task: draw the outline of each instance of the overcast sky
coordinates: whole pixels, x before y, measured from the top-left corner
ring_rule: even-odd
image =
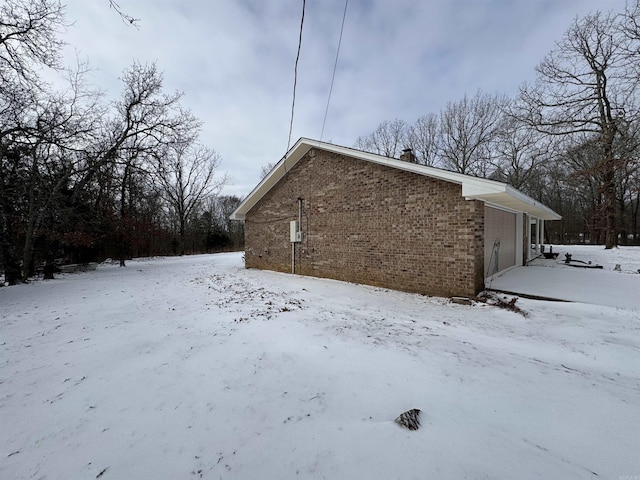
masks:
[[[223,193],[245,197],[259,181],[262,166],[279,161],[287,150],[295,61],[303,0],[117,0],[122,10],[140,20],[138,29],[124,24],[105,0],[66,0],[68,22],[74,22],[63,37],[94,69],[90,80],[113,97],[119,95],[121,72],[134,61],[155,62],[164,75],[166,92],[184,91],[183,104],[204,122],[202,141],[222,155],[221,171],[229,174],[230,182]],[[358,136],[370,134],[381,121],[399,118],[411,124],[422,114],[439,112],[445,104],[477,91],[515,95],[521,82],[534,80],[536,64],[549,52],[575,18],[596,10],[623,11],[625,0],[349,0],[337,71],[323,140],[352,147]],[[320,139],[345,3],[344,0],[307,0],[299,65],[292,144],[301,136]],[[68,50],[68,63],[74,63],[75,52]]]

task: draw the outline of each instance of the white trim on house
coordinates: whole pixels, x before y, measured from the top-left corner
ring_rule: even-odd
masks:
[[[542,254],[542,249],[541,247],[544,242],[545,219],[529,216],[529,223],[527,227],[528,244],[527,261],[533,260]],[[535,238],[532,238],[532,225],[536,225]]]
[[[231,220],[244,220],[247,213],[291,168],[313,148],[318,148],[335,153],[386,166],[462,185],[462,196],[470,200],[474,199],[482,201],[494,206],[515,212],[524,212],[533,217],[543,220],[558,220],[562,218],[554,211],[512,187],[504,183],[412,163],[350,148],[310,139],[302,137],[296,143],[242,202],[230,216]]]
[[[485,201],[485,205],[488,207],[494,208],[495,209],[517,214],[522,212],[519,210],[507,207],[487,201]]]

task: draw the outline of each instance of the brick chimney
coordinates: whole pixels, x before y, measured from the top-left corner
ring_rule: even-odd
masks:
[[[402,153],[399,158],[400,160],[405,161],[412,163],[417,163],[417,158],[413,152],[411,148],[406,148],[402,150]]]

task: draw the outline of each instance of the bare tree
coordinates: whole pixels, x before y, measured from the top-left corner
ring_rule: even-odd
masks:
[[[32,151],[33,136],[42,126],[45,130],[49,127],[33,122],[42,117],[36,106],[48,95],[47,86],[39,77],[39,70],[43,68],[60,69],[60,50],[63,44],[57,36],[58,30],[65,28],[63,6],[58,2],[43,0],[5,0],[0,7],[0,239],[5,276],[5,281],[11,284],[19,283],[22,278],[19,256],[16,246],[15,225],[22,217],[17,211],[24,196],[22,188],[25,172],[30,172],[26,159]]]
[[[556,47],[537,67],[537,80],[535,84],[522,86],[520,94],[524,105],[519,117],[533,127],[546,134],[577,137],[577,142],[582,142],[585,135],[590,136],[596,141],[600,151],[597,168],[602,172],[600,188],[603,194],[606,223],[605,248],[613,248],[617,243],[616,226],[617,222],[615,177],[621,161],[614,150],[614,144],[621,131],[620,125],[625,121],[625,112],[628,107],[634,85],[628,81],[628,63],[624,54],[627,50],[626,39],[618,33],[619,29],[614,15],[597,12],[582,19],[576,19]]]
[[[408,128],[405,121],[398,119],[391,121],[383,121],[372,134],[364,137],[360,137],[356,140],[355,147],[361,150],[386,156],[392,158],[397,158],[400,154],[401,150],[408,145],[407,132]]]
[[[178,141],[169,145],[162,155],[157,157],[156,176],[163,189],[169,206],[176,220],[179,234],[179,252],[182,256],[185,252],[185,227],[188,219],[207,197],[217,194],[226,182],[226,176],[219,178],[215,177],[221,158],[215,151],[202,145],[190,142],[182,142]]]
[[[10,285],[14,285],[21,282],[21,267],[15,241],[15,226],[17,214],[17,208],[13,199],[19,198],[20,160],[21,154],[18,148],[12,145],[3,145],[0,158],[0,247],[3,257],[2,262],[4,269],[4,281]]]
[[[82,173],[86,166],[79,152],[91,139],[97,127],[100,113],[104,111],[99,102],[99,95],[87,87],[84,82],[85,66],[79,66],[79,70],[70,73],[68,90],[60,92],[52,92],[50,96],[42,95],[33,107],[33,114],[23,126],[22,140],[26,153],[23,157],[26,169],[23,184],[28,207],[23,224],[25,230],[22,258],[22,278],[25,282],[28,277],[34,274],[33,264],[34,242],[39,233],[45,217],[55,208],[62,191],[70,187],[78,175]]]
[[[0,92],[5,99],[8,93],[10,99],[15,95],[16,83],[26,88],[40,88],[42,83],[38,75],[38,68],[42,67],[55,68],[60,68],[60,50],[65,43],[57,37],[60,30],[66,27],[64,19],[64,8],[59,1],[45,0],[4,0],[0,8]]]
[[[181,93],[165,93],[162,86],[163,80],[155,65],[135,63],[122,73],[123,91],[120,99],[108,105],[103,104],[100,96],[85,84],[86,65],[80,65],[68,74],[69,86],[58,91],[41,79],[43,70],[52,69],[61,74],[59,53],[63,43],[57,36],[65,27],[63,5],[55,0],[5,0],[0,6],[0,252],[6,281],[11,285],[26,280],[34,271],[34,265],[46,255],[52,259],[65,244],[70,255],[83,256],[82,249],[108,235],[107,242],[121,234],[125,242],[120,242],[120,256],[124,259],[126,241],[136,242],[136,227],[142,226],[162,242],[168,237],[168,228],[158,187],[150,181],[156,163],[151,161],[169,147],[195,146],[200,123],[191,113],[180,106]],[[206,168],[198,169],[199,160],[208,157],[214,164],[217,154],[190,147],[181,151],[182,157],[193,155],[192,169],[185,167],[183,178],[207,177]],[[216,190],[210,180],[207,188],[200,188],[193,182],[182,183],[187,212],[190,199]],[[111,5],[128,24],[137,20],[125,14],[116,2],[110,1]],[[174,165],[166,164],[166,172],[175,171]]]
[[[553,147],[552,138],[539,132],[533,128],[521,122],[512,116],[505,116],[497,131],[493,145],[495,156],[494,165],[495,169],[490,177],[503,181],[524,192],[531,194],[528,190],[528,185],[532,182],[533,176],[545,174],[545,165],[555,156],[556,152]]]
[[[260,174],[260,178],[263,179],[269,174],[275,165],[276,164],[269,162],[271,163],[268,163],[262,167],[261,168]]]
[[[109,6],[119,15],[123,22],[128,24],[133,25],[137,28],[141,20],[130,15],[123,11],[119,4],[114,0],[109,0]]]
[[[636,118],[634,121],[624,122],[620,124],[621,131],[614,146],[615,155],[620,158],[619,167],[616,172],[616,189],[619,219],[618,227],[620,239],[623,245],[627,244],[630,236],[635,243],[638,238],[638,213],[640,206],[640,185],[638,181],[640,177],[640,118]]]
[[[442,166],[447,169],[466,174],[486,176],[492,159],[492,153],[491,142],[495,139],[500,123],[502,110],[505,100],[503,96],[492,96],[478,91],[471,99],[466,95],[458,102],[448,102],[445,108],[440,114],[440,153]]]
[[[107,121],[101,141],[92,159],[91,168],[81,182],[86,184],[101,167],[111,161],[121,165],[119,223],[118,232],[120,256],[120,265],[124,266],[130,242],[128,223],[129,218],[126,201],[127,191],[131,192],[131,181],[135,172],[141,173],[145,172],[143,163],[150,158],[155,158],[178,138],[183,138],[185,142],[192,141],[199,127],[199,123],[190,112],[183,110],[180,105],[181,93],[165,94],[163,90],[163,78],[155,64],[140,64],[136,62],[123,73],[123,91],[121,99],[114,104],[116,114]],[[148,166],[148,172],[152,171],[154,167]]]
[[[439,128],[439,119],[437,115],[433,114],[428,114],[420,117],[413,126],[409,127],[407,134],[407,139],[408,145],[413,151],[417,158],[417,163],[429,166],[436,166],[438,162],[440,145]]]
[[[21,215],[24,243],[22,250],[22,280],[32,274],[34,240],[38,235],[44,220],[60,207],[60,201],[76,206],[86,202],[87,194],[98,176],[113,175],[108,181],[113,187],[111,195],[118,195],[116,232],[118,236],[121,264],[123,266],[131,235],[132,205],[133,192],[141,190],[134,182],[141,178],[140,173],[144,171],[141,163],[153,152],[159,150],[177,135],[186,135],[197,123],[191,114],[182,110],[179,105],[180,93],[164,94],[162,90],[162,78],[154,65],[133,64],[123,75],[124,90],[121,99],[111,106],[114,113],[109,117],[95,94],[91,95],[84,88],[81,75],[72,77],[74,82],[69,90],[49,98],[43,95],[35,98],[37,102],[23,118],[19,138],[20,148],[14,148],[14,158],[20,162],[23,211]],[[97,202],[106,200],[103,191],[96,198],[95,210],[100,211]],[[77,232],[83,231],[84,226],[77,226]]]
[[[640,241],[640,169],[636,169],[631,175],[629,179],[629,188],[628,192],[629,196],[628,205],[628,215],[629,233],[633,242],[637,245]],[[636,156],[636,165],[638,164],[638,160]]]
[[[131,137],[126,144],[125,148],[120,149],[117,160],[113,162],[114,169],[112,173],[114,182],[119,182],[119,199],[117,234],[117,239],[119,250],[119,263],[121,267],[126,266],[126,260],[130,253],[134,233],[135,219],[135,207],[137,199],[137,192],[144,189],[144,178],[149,176],[149,172],[144,163],[146,158],[150,153],[145,147],[143,138]]]
[[[625,12],[623,12],[619,17],[619,27],[620,31],[625,38],[631,42],[627,44],[623,44],[624,47],[627,47],[626,54],[632,58],[637,57],[640,53],[637,49],[640,38],[640,0],[636,0],[626,4]],[[636,73],[638,68],[640,67],[635,63]]]
[[[230,216],[235,209],[240,205],[242,199],[236,196],[222,195],[210,197],[206,200],[206,206],[205,211],[209,216],[209,228],[212,232],[211,239],[209,247],[216,249],[223,247],[231,247],[234,249],[239,249],[244,240],[244,222],[231,220]]]

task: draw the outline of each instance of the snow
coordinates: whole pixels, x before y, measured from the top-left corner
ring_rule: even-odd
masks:
[[[531,295],[539,297],[585,303],[637,309],[640,310],[640,247],[623,247],[607,250],[598,246],[559,246],[554,249],[559,255],[556,260],[540,258],[523,267],[514,268],[498,274],[489,281],[487,287],[499,291]],[[565,263],[565,253],[571,254],[573,265],[589,267],[597,265],[603,269],[572,267]],[[623,275],[630,272],[634,275]]]
[[[60,275],[56,280],[0,289],[0,479],[134,479],[379,478],[389,479],[458,478],[640,478],[640,309],[632,306],[608,306],[594,297],[589,304],[517,299],[525,315],[479,303],[468,306],[452,304],[448,300],[323,279],[244,269],[240,253],[131,261],[125,269],[103,264],[92,272]],[[600,292],[601,299],[636,277],[633,268],[640,268],[640,249],[593,254],[606,268],[600,271],[575,270],[581,275],[610,273]],[[415,432],[400,428],[392,419],[410,408],[422,409],[422,427]],[[621,273],[611,271],[616,262],[626,265]]]
[[[533,261],[532,265],[559,268],[565,268],[565,254],[569,253],[574,261],[590,262],[595,265],[601,265],[605,271],[614,271],[616,265],[620,265],[620,272],[625,273],[638,274],[640,269],[640,248],[636,246],[622,246],[607,250],[601,246],[589,245],[560,245],[558,246],[553,246],[553,251],[559,253],[558,258],[554,261],[541,258]]]

